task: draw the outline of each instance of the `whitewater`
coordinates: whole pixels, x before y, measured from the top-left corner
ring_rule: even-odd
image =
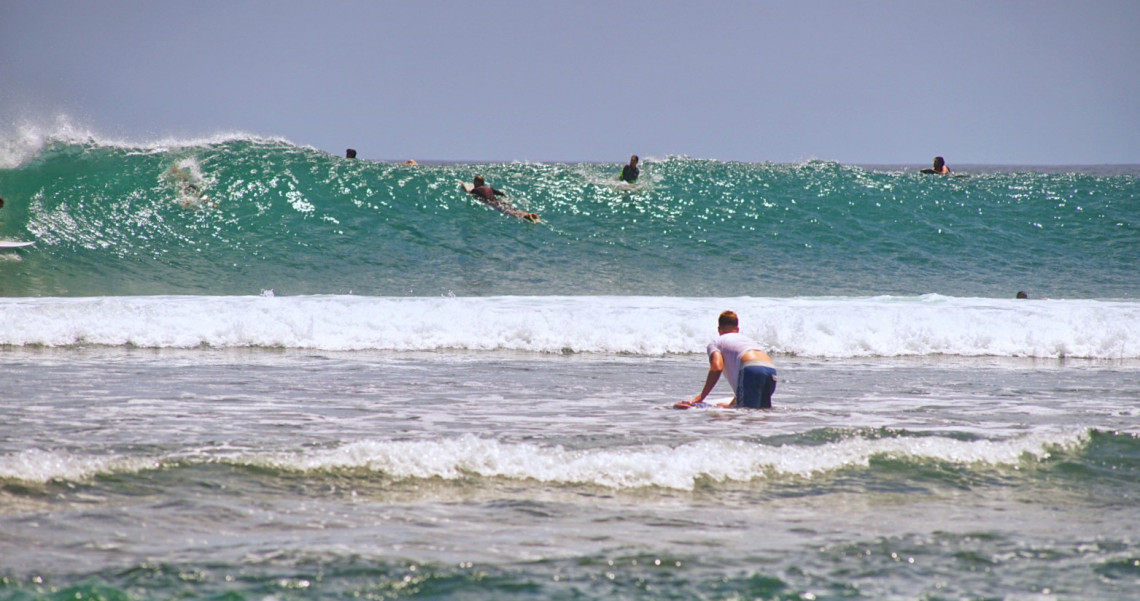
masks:
[[[178,296],[0,299],[0,345],[56,347],[98,345],[149,348],[218,348],[251,347],[329,350],[443,351],[448,350],[655,355],[700,352],[708,337],[710,318],[726,307],[752,317],[742,330],[776,355],[837,358],[947,355],[1051,358],[1140,359],[1140,303],[1120,301],[951,298],[940,296],[843,298],[681,298],[596,296],[389,298],[354,296],[278,297],[266,294],[257,296]]]

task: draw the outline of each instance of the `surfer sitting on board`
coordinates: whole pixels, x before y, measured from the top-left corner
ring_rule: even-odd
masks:
[[[632,155],[629,164],[623,167],[622,171],[619,177],[619,179],[628,183],[635,183],[639,176],[639,167],[638,169],[639,157],[636,155]]]
[[[486,184],[483,176],[475,176],[472,187],[467,191],[471,194],[477,197],[486,204],[506,214],[534,222],[539,221],[539,216],[534,213],[529,213],[512,208],[505,200],[499,200],[496,196],[504,196],[504,193]]]
[[[950,174],[950,170],[946,165],[943,157],[939,156],[934,158],[932,168],[929,168],[921,170],[922,173],[938,174],[942,174],[946,175]]]
[[[754,341],[739,333],[738,316],[732,311],[723,311],[718,318],[718,338],[709,343],[707,350],[710,365],[704,386],[700,394],[685,402],[676,403],[675,408],[684,408],[705,406],[703,401],[713,389],[723,373],[735,393],[731,402],[720,405],[725,407],[770,408],[772,395],[776,387],[776,370],[770,356]]]

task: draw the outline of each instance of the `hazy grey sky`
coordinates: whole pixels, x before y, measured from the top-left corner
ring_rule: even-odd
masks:
[[[846,163],[926,163],[937,153],[954,163],[1140,163],[1140,0],[927,2],[911,1],[446,1],[134,1],[0,0],[0,135],[10,135],[23,123],[50,124],[60,115],[105,137],[141,141],[239,131],[287,139],[339,154],[350,145],[364,158],[387,159],[624,161],[631,153],[751,161],[837,160]]]

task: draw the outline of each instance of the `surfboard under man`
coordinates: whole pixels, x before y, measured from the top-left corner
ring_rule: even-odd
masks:
[[[504,193],[486,184],[485,179],[481,176],[476,176],[473,181],[473,186],[469,188],[465,187],[469,193],[477,197],[486,204],[506,214],[533,222],[538,222],[540,219],[536,213],[530,213],[516,209],[510,206],[505,200],[501,200],[497,197],[506,195]]]

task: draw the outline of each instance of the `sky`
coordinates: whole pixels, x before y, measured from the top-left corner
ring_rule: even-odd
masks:
[[[685,156],[729,161],[788,162],[817,159],[853,164],[922,164],[941,154],[949,164],[1069,165],[1140,162],[1140,0],[1057,1],[723,0],[645,2],[577,0],[270,1],[0,0],[0,139],[26,128],[66,122],[114,140],[192,139],[236,132],[284,139],[337,154],[353,146],[362,158],[383,160],[576,161],[625,162],[634,152],[644,157]]]

